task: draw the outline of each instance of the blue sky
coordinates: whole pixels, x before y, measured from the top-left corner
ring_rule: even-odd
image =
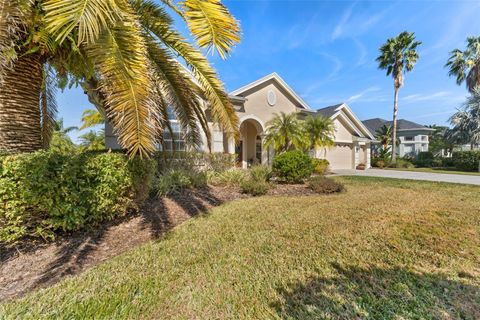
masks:
[[[392,119],[393,81],[377,68],[375,59],[378,55],[378,49],[387,39],[405,30],[415,32],[417,39],[423,42],[419,49],[420,59],[412,72],[406,75],[405,86],[400,90],[399,117],[425,124],[446,124],[449,117],[465,99],[467,92],[464,86],[457,86],[454,78],[449,78],[444,65],[448,58],[448,52],[455,48],[464,48],[466,36],[480,35],[480,3],[476,1],[327,1],[232,0],[224,2],[242,25],[242,42],[234,49],[230,58],[224,61],[216,55],[210,55],[209,59],[217,70],[226,87],[230,91],[275,71],[313,108],[317,109],[340,102],[347,102],[361,120],[376,117]],[[65,125],[79,125],[82,110],[91,107],[81,89],[70,89],[58,95],[59,116],[64,118]],[[179,26],[185,32],[184,26]]]

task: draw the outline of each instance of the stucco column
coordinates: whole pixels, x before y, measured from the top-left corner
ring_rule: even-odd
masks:
[[[242,160],[241,158],[242,163],[242,167],[243,169],[247,169],[248,168],[247,157],[247,145],[248,141],[247,140],[247,136],[243,135],[242,138]]]
[[[366,168],[371,168],[371,144],[367,144],[366,147]]]
[[[235,154],[235,142],[234,138],[229,138],[228,141],[228,153],[231,154]]]
[[[261,151],[262,149],[261,156],[261,164],[267,164],[268,162],[268,158],[269,158],[268,154],[269,152],[268,148],[264,148],[264,140],[266,135],[263,132],[261,135],[260,133],[261,143]]]

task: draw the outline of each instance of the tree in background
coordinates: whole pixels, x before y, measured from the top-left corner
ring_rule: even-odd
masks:
[[[480,83],[480,37],[467,37],[467,48],[463,51],[456,49],[450,52],[450,56],[445,66],[449,68],[449,76],[455,76],[457,84],[461,85],[465,80],[467,88],[470,93],[474,93],[475,89]]]
[[[282,112],[278,114],[271,120],[267,123],[266,134],[264,145],[267,148],[271,146],[277,152],[283,152],[295,149],[302,149],[305,145],[305,136],[302,124],[298,118],[296,113],[287,114]]]
[[[98,131],[92,130],[86,133],[79,136],[80,146],[83,150],[104,150],[105,148],[105,132],[103,129]]]
[[[72,126],[65,128],[64,125],[63,119],[57,119],[54,123],[53,129],[53,133],[51,141],[48,148],[50,150],[62,153],[68,153],[75,152],[77,148],[75,144],[68,135],[70,132],[78,130],[78,127]]]
[[[313,149],[316,153],[318,149],[322,149],[332,147],[334,146],[334,142],[333,137],[335,133],[335,127],[333,122],[330,118],[319,115],[320,116],[311,116],[307,117],[303,123],[303,129],[306,136],[305,141],[307,142],[306,146],[309,151]]]
[[[379,68],[387,70],[387,76],[391,75],[394,81],[394,96],[393,119],[393,130],[392,141],[397,141],[397,127],[398,105],[398,94],[399,90],[404,84],[404,73],[412,71],[415,64],[419,57],[417,50],[417,47],[422,43],[415,40],[414,33],[406,32],[407,31],[401,33],[396,37],[388,39],[386,43],[380,47],[380,55],[376,60],[379,64]],[[396,162],[396,144],[392,144],[392,161]]]
[[[475,146],[480,144],[480,92],[477,88],[463,105],[450,119],[450,121],[453,127],[447,131],[446,136],[449,142],[457,144],[470,144],[470,148],[473,150]]]
[[[454,146],[447,138],[446,135],[449,129],[450,128],[446,126],[430,125],[428,127],[435,130],[429,135],[429,151],[435,154],[439,154],[446,151],[452,151]]]
[[[94,109],[87,109],[83,111],[81,120],[82,124],[79,130],[83,130],[85,129],[94,127],[105,123],[105,121],[104,117],[98,110]]]
[[[392,126],[383,125],[383,126],[376,130],[375,134],[375,138],[379,141],[382,146],[383,151],[384,150],[388,150],[392,144],[393,132]]]
[[[120,144],[132,155],[145,155],[154,150],[168,120],[166,107],[172,106],[182,127],[187,134],[186,139],[196,144],[201,141],[198,122],[205,133],[210,137],[201,97],[207,101],[213,120],[221,125],[229,136],[238,135],[238,119],[220,80],[200,50],[204,48],[211,52],[214,48],[224,59],[240,38],[239,24],[230,14],[227,8],[218,0],[186,0],[181,2],[137,0],[93,1],[80,0],[0,0],[0,135],[0,150],[15,152],[33,151],[47,145],[48,134],[42,139],[42,134],[52,130],[55,111],[49,100],[55,98],[46,91],[52,83],[61,87],[80,84],[88,95],[91,102],[106,113],[118,135]],[[185,21],[198,47],[192,45],[179,33],[169,12],[177,13]],[[177,59],[185,61],[191,74]],[[48,81],[50,76],[56,81]]]

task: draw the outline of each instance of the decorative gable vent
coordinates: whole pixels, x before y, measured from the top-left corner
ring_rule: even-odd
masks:
[[[274,106],[276,104],[277,98],[275,92],[273,90],[269,90],[267,94],[267,101],[270,106]]]

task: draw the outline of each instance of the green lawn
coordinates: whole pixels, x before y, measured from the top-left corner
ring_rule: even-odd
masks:
[[[458,171],[454,169],[442,168],[384,168],[387,170],[405,171],[422,172],[435,173],[450,174],[471,175],[476,175],[480,176],[480,172],[474,172]]]
[[[192,219],[175,229],[162,239],[143,246],[50,288],[39,291],[0,307],[0,318],[5,318],[132,319],[143,318],[166,319],[450,319],[480,319],[480,187],[392,179],[388,180],[363,177],[341,177],[336,179],[345,183],[348,190],[342,194],[327,196],[281,197],[261,197],[235,201],[216,208],[206,215]]]

